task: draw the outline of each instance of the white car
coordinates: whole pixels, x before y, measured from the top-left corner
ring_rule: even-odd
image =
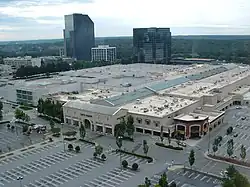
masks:
[[[226,170],[222,171],[220,173],[221,176],[226,177],[227,177],[228,173],[228,171]]]
[[[47,127],[44,125],[35,125],[32,127],[34,129],[32,130],[43,129]]]

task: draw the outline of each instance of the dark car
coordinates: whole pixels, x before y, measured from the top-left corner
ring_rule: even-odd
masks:
[[[234,134],[234,137],[238,137],[238,134]]]

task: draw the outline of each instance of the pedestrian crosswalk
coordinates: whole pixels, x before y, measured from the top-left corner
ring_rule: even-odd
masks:
[[[185,170],[181,169],[181,170],[168,173],[168,180],[170,181],[169,183],[175,182],[177,186],[185,186],[190,181],[196,181],[196,183],[202,184],[211,184],[211,186],[213,186],[221,184],[223,182],[218,178],[216,178],[209,175],[204,174],[206,173],[201,173],[189,170]],[[160,179],[163,172],[156,174],[150,178],[152,186],[153,185],[155,185],[159,183],[159,179]]]
[[[120,156],[121,154],[121,160],[125,160],[129,163],[134,164],[132,163],[144,164],[148,162],[148,160],[143,158],[139,158],[139,157],[123,153],[117,152],[114,150],[106,152],[110,155]]]

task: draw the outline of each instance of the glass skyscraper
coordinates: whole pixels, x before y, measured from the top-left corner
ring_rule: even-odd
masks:
[[[171,35],[170,28],[157,28],[154,27],[150,28],[134,28],[133,31],[133,38],[134,56],[134,60],[139,63],[161,63],[166,64],[170,63],[171,55]]]
[[[65,18],[65,29],[63,30],[64,40],[64,46],[65,56],[74,58],[78,60],[82,60],[91,61],[91,48],[94,47],[95,43],[94,28],[94,24],[93,22],[88,15],[78,14],[73,14],[71,15],[65,15],[64,20]]]

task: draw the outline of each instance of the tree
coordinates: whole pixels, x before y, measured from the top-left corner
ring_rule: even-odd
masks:
[[[225,187],[249,187],[250,185],[250,184],[246,177],[244,176],[235,169],[234,166],[229,166],[226,171],[227,171],[227,175],[228,177],[224,179],[223,184],[222,186]]]
[[[23,111],[17,108],[15,111],[15,118],[18,119],[22,119],[24,114]]]
[[[81,124],[79,130],[80,136],[83,140],[84,139],[86,134],[86,130],[83,124]]]
[[[151,185],[151,180],[147,177],[145,177],[145,185],[146,187],[150,187]]]
[[[145,155],[147,155],[149,148],[149,147],[146,140],[143,140],[143,151]]]
[[[133,136],[135,129],[134,123],[134,119],[130,114],[127,119],[126,128],[127,133],[129,137],[133,137]]]
[[[136,171],[139,167],[137,163],[133,163],[132,166],[132,170],[135,171]]]
[[[168,129],[168,140],[169,146],[171,144],[171,140],[170,129]]]
[[[70,144],[68,146],[69,151],[72,151],[73,150],[73,146],[74,145]]]
[[[76,153],[79,153],[80,151],[80,146],[76,146],[75,149]]]
[[[227,153],[230,158],[233,154],[234,152],[234,146],[233,139],[232,139],[228,141],[227,144]]]
[[[38,113],[44,113],[44,102],[42,98],[41,97],[38,101],[37,109]]]
[[[31,121],[30,120],[30,119],[29,115],[25,114],[23,120],[27,122]]]
[[[0,111],[4,110],[3,109],[3,104],[1,100],[0,102]]]
[[[161,176],[161,178],[159,180],[159,185],[162,187],[168,187],[168,184],[166,172],[164,172]]]
[[[101,155],[103,152],[103,147],[102,146],[98,144],[98,145],[95,146],[95,152],[98,154],[96,155]]]
[[[122,161],[122,166],[125,168],[129,167],[128,166],[128,162],[125,160]]]
[[[246,155],[246,149],[244,145],[241,146],[241,151],[240,155],[243,160],[245,159]]]
[[[160,131],[160,138],[162,144],[164,139],[163,126],[161,126]]]
[[[3,112],[2,114],[3,104],[0,100],[0,121],[3,117]]]
[[[214,144],[213,143],[213,147],[212,147],[214,154],[215,156],[215,154],[218,150],[218,146]]]
[[[189,163],[192,169],[192,167],[195,161],[195,155],[194,150],[191,150],[190,154],[189,155]]]
[[[118,149],[119,147],[120,153],[120,164],[122,170],[122,162],[121,153],[121,149],[123,144],[122,141],[123,137],[121,136],[117,136],[116,138],[116,142]]]
[[[50,126],[52,131],[55,127],[55,123],[51,118],[50,122]]]
[[[122,119],[119,124],[118,123],[115,127],[115,137],[121,136],[125,136],[124,135],[126,131],[126,123],[124,119]]]
[[[105,156],[107,155],[103,154],[101,155],[101,159],[105,161],[107,157]]]

